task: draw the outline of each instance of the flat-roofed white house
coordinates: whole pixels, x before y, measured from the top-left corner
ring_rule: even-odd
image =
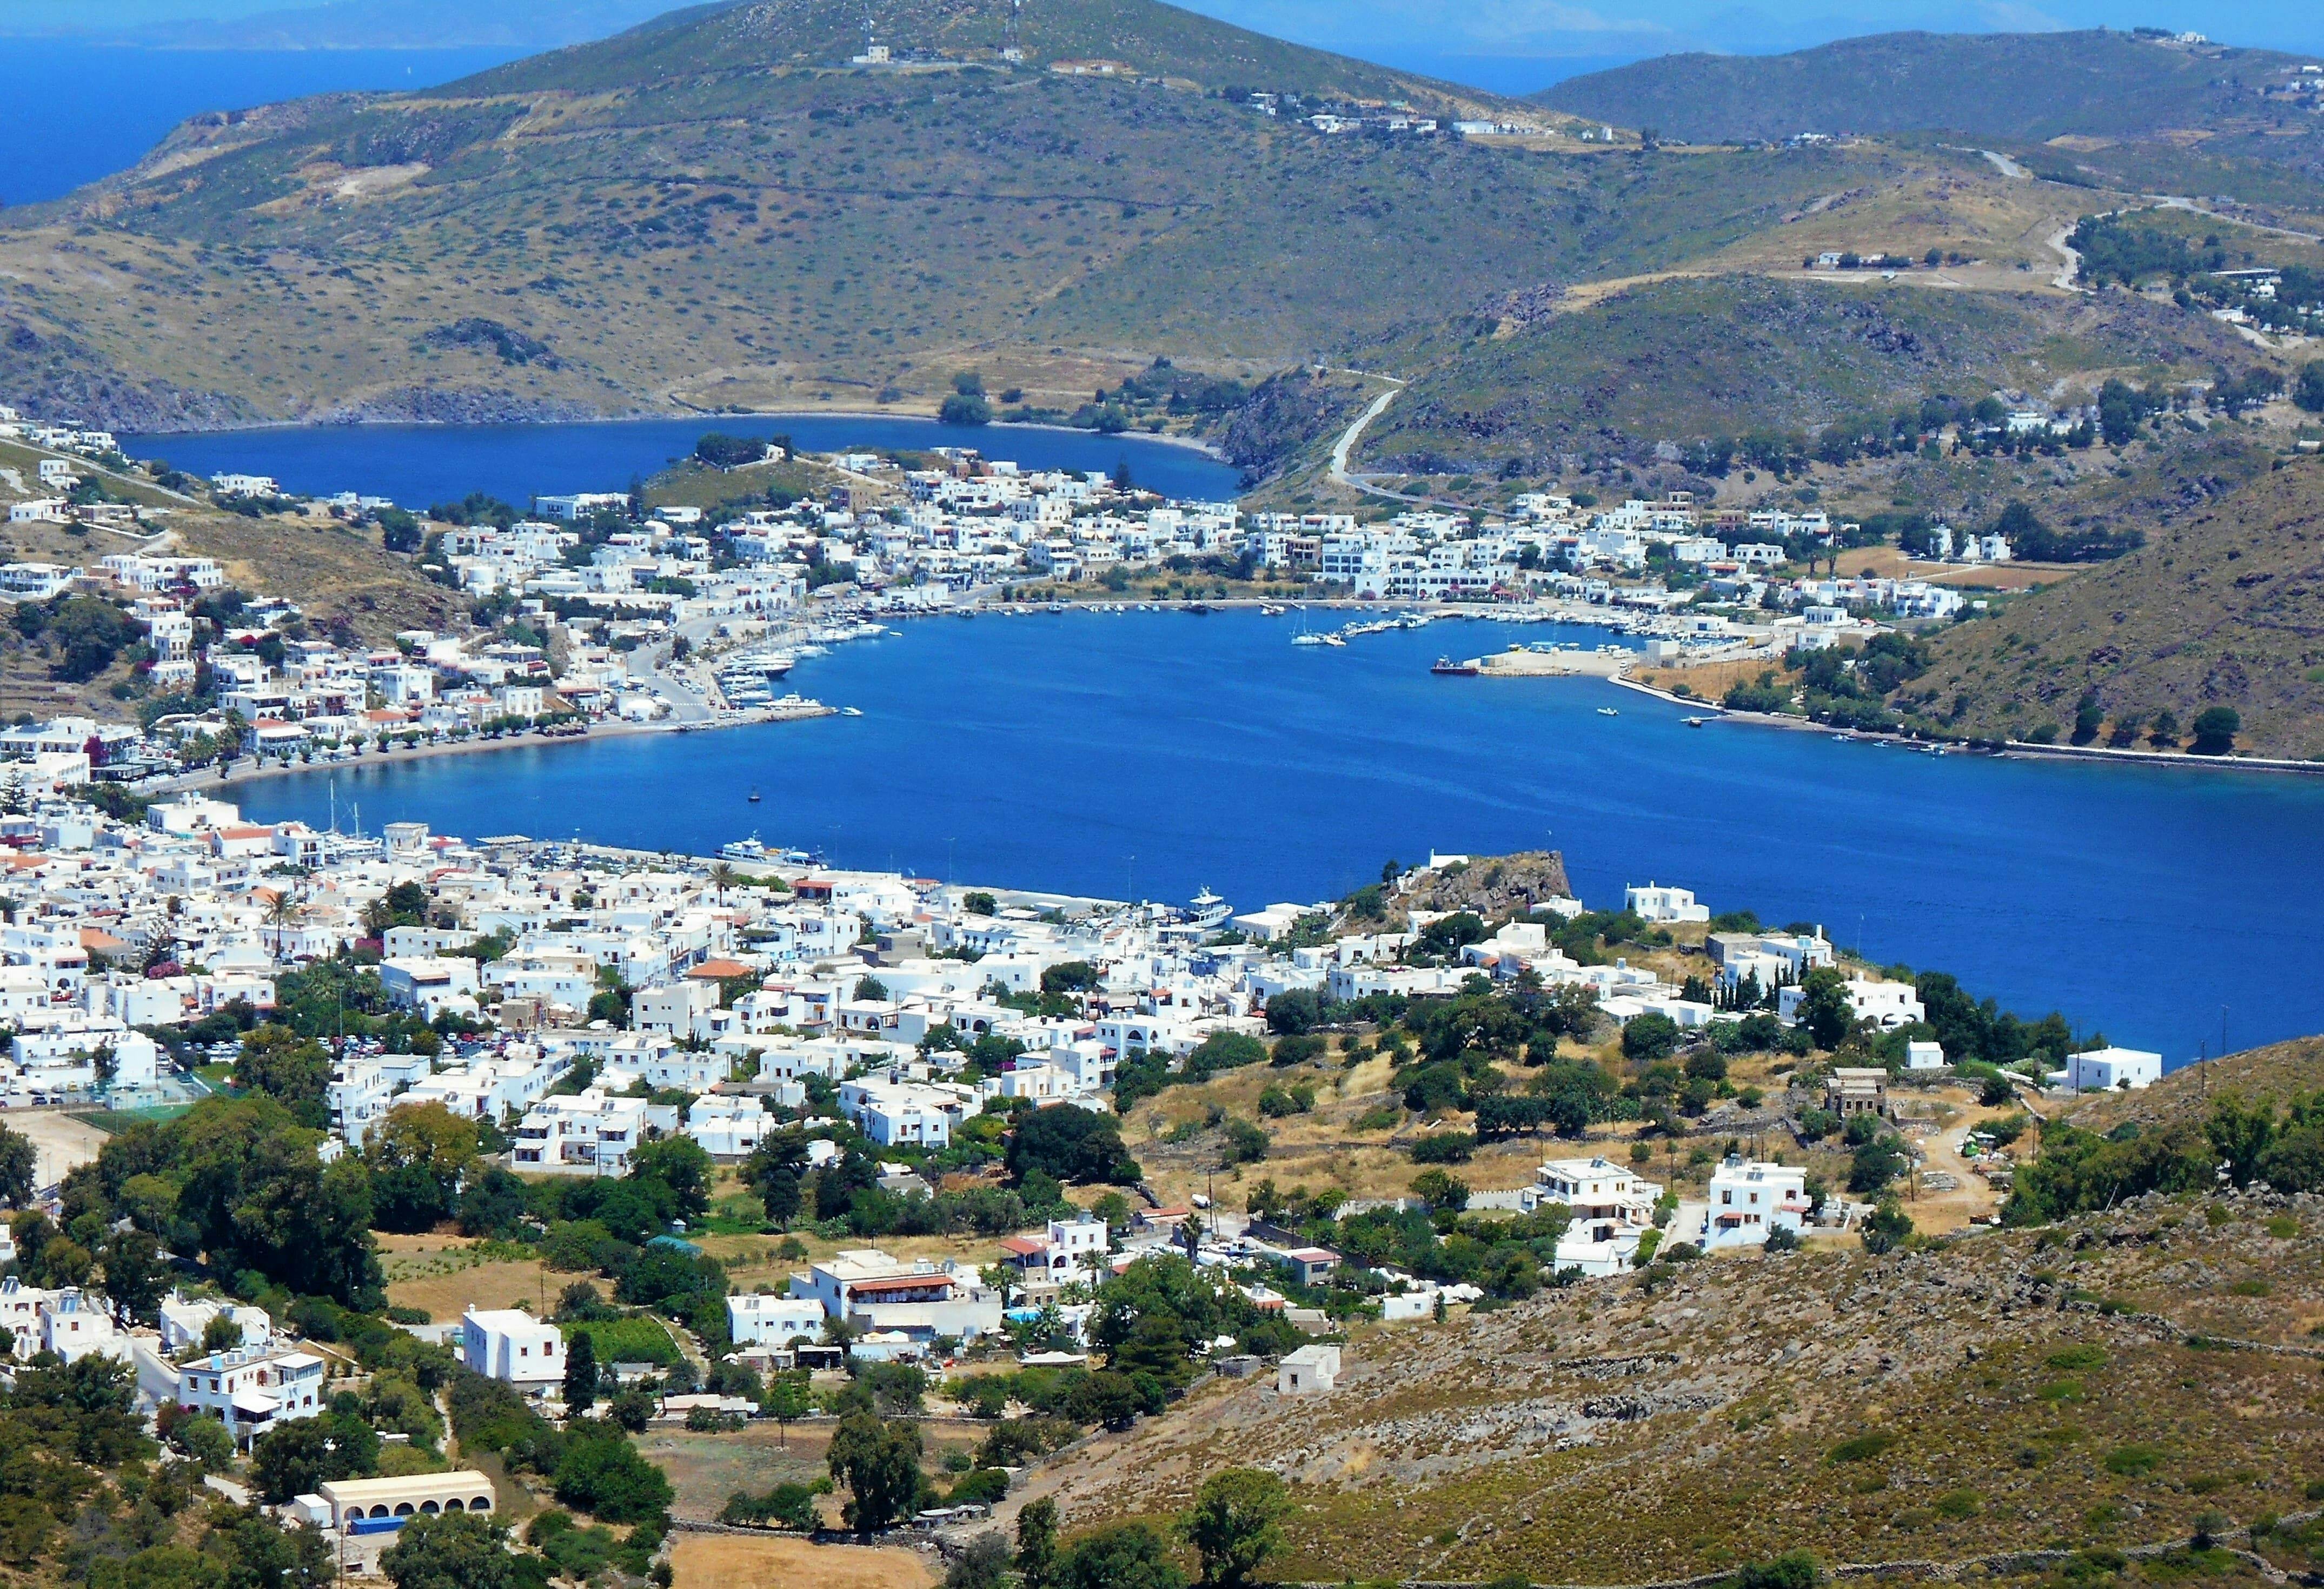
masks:
[[[1341,1348],[1335,1345],[1310,1344],[1296,1349],[1278,1360],[1277,1392],[1282,1395],[1332,1391],[1342,1371]]]
[[[299,1349],[263,1348],[254,1351],[219,1352],[179,1366],[178,1402],[180,1408],[222,1419],[237,1446],[247,1446],[253,1438],[283,1424],[314,1417],[323,1407],[326,1365],[321,1356]]]
[[[1693,1237],[1703,1251],[1764,1245],[1771,1230],[1784,1227],[1797,1235],[1812,1207],[1804,1190],[1805,1169],[1729,1157],[1715,1171],[1709,1184],[1707,1209],[1702,1227]],[[1674,1239],[1687,1239],[1674,1230]]]
[[[1573,1211],[1572,1229],[1593,1242],[1608,1242],[1621,1229],[1639,1230],[1650,1225],[1664,1187],[1603,1157],[1551,1160],[1537,1167],[1536,1183],[1521,1192],[1520,1206],[1529,1213],[1547,1203],[1562,1203]]]
[[[461,1340],[462,1362],[474,1372],[518,1387],[536,1390],[561,1383],[566,1367],[565,1344],[560,1330],[518,1309],[479,1310],[470,1307],[463,1314]]]
[[[754,1344],[784,1347],[799,1336],[815,1343],[822,1339],[828,1316],[822,1303],[814,1298],[756,1294],[730,1296],[726,1299],[732,1340],[739,1346]]]
[[[172,1353],[200,1344],[212,1319],[223,1316],[229,1316],[239,1328],[239,1346],[245,1351],[264,1346],[272,1335],[272,1319],[263,1308],[217,1299],[189,1299],[174,1290],[159,1307],[159,1326],[163,1351]]]
[[[1626,889],[1625,908],[1646,921],[1674,923],[1707,922],[1711,917],[1707,907],[1698,903],[1691,890],[1650,882],[1647,886],[1631,885]]]
[[[2094,1090],[2139,1090],[2156,1084],[2163,1076],[2163,1058],[2160,1053],[2110,1047],[2070,1056],[2063,1069],[2048,1074],[2049,1085],[2078,1092]]]

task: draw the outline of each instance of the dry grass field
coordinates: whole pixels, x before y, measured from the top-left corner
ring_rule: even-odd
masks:
[[[817,1589],[927,1589],[938,1576],[918,1554],[899,1548],[816,1544],[792,1535],[714,1535],[680,1533],[671,1547],[676,1589],[764,1589],[772,1584],[812,1584]]]
[[[404,1235],[376,1233],[391,1305],[425,1309],[437,1323],[457,1319],[466,1307],[504,1308],[522,1304],[537,1312],[551,1309],[564,1287],[588,1277],[550,1270],[537,1261],[489,1260],[473,1241],[455,1235],[425,1234]]]

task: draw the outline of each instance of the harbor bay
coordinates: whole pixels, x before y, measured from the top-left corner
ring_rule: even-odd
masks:
[[[1874,960],[1946,970],[2028,1016],[2057,1008],[2179,1063],[2236,1048],[2316,1029],[2324,1009],[2302,967],[2300,922],[2324,887],[2324,856],[2312,843],[2324,783],[2227,770],[2139,769],[1915,751],[1720,719],[1692,730],[1683,709],[1594,679],[1436,678],[1431,661],[1525,645],[1607,642],[1602,631],[1468,620],[1367,635],[1338,649],[1292,645],[1326,614],[1241,611],[1037,614],[926,620],[799,661],[788,684],[853,716],[687,734],[663,734],[288,774],[237,791],[254,817],[367,825],[412,818],[466,835],[509,832],[702,854],[755,833],[770,845],[816,851],[835,866],[899,867],[939,879],[1107,897],[1183,901],[1208,886],[1244,909],[1337,896],[1374,879],[1386,860],[1554,846],[1592,906],[1618,906],[1624,885],[1653,880],[1691,887],[1716,910],[1751,909],[1771,922],[1811,921]]]

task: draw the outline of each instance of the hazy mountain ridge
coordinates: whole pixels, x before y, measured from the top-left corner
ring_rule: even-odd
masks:
[[[2180,45],[2105,30],[1985,35],[1886,32],[1777,56],[1670,55],[1569,79],[1534,97],[1544,105],[1695,142],[1780,140],[1802,134],[1887,134],[1932,130],[2031,143],[2065,136],[2136,138],[2171,131],[2214,128],[2255,113],[2260,86],[2284,83],[2308,58],[2268,51]]]

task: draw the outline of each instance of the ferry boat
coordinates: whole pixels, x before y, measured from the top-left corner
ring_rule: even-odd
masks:
[[[746,839],[730,842],[721,846],[719,854],[722,858],[732,860],[755,861],[766,858],[768,853],[762,842],[754,835]]]
[[[1210,928],[1226,920],[1231,913],[1231,907],[1224,899],[1205,887],[1191,902],[1192,921],[1197,928]]]
[[[1480,672],[1480,667],[1473,661],[1456,662],[1448,657],[1441,655],[1431,670],[1432,674],[1442,676],[1470,677],[1477,676]]]

